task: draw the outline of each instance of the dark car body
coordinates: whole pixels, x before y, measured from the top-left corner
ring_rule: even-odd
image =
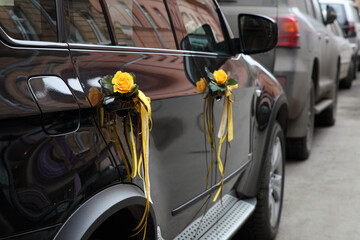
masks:
[[[195,82],[205,74],[204,66],[212,71],[222,68],[238,81],[239,88],[234,91],[234,138],[228,151],[224,179],[223,194],[235,193],[237,199],[254,199],[259,190],[259,177],[268,153],[270,135],[276,121],[286,130],[287,104],[283,90],[273,76],[249,56],[236,53],[232,34],[215,1],[202,4],[198,1],[86,1],[80,0],[58,1],[14,1],[0,5],[0,235],[0,239],[91,239],[97,231],[123,236],[123,230],[131,226],[136,226],[144,211],[145,198],[143,190],[143,181],[139,177],[129,180],[124,164],[106,127],[99,124],[98,106],[91,106],[88,96],[92,87],[100,88],[99,79],[120,70],[134,73],[140,89],[151,99],[153,128],[150,133],[150,174],[152,198],[147,236],[152,239],[158,234],[166,239],[173,239],[214,204],[208,197],[213,196],[220,180],[216,166],[212,170],[208,187],[206,183],[210,145],[205,141],[202,125],[203,98],[196,90]],[[207,19],[194,19],[200,22],[209,22],[220,49],[198,49],[186,46],[187,31],[181,13],[195,14],[197,9]],[[214,108],[215,122],[219,124],[223,103],[216,101]]]

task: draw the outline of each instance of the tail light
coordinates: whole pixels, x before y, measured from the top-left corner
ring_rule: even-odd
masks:
[[[300,36],[299,31],[299,27],[297,18],[293,15],[289,15],[285,17],[279,17],[278,20],[278,27],[279,31],[278,38],[278,42],[277,46],[280,47],[300,47],[299,42]]]
[[[349,24],[347,31],[347,37],[354,37],[356,36],[356,32],[355,27],[353,24]]]

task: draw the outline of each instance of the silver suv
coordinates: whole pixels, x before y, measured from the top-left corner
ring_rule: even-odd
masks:
[[[328,11],[325,20],[322,13],[318,0],[301,0],[293,1],[289,0],[269,1],[256,1],[220,0],[220,5],[234,32],[238,32],[236,24],[239,13],[254,13],[266,15],[277,19],[279,34],[279,39],[277,47],[274,51],[267,54],[267,60],[266,64],[269,70],[273,72],[284,89],[287,95],[289,103],[289,123],[287,131],[287,139],[288,157],[301,160],[307,159],[311,151],[315,113],[321,124],[330,126],[335,123],[336,114],[338,79],[340,62],[340,54],[332,34],[326,27],[327,23],[331,23],[336,19],[334,9]],[[269,63],[274,60],[273,66]]]
[[[357,6],[354,1],[346,0],[319,0],[323,8],[326,8],[326,5],[329,5],[333,7],[337,14],[337,20],[344,32],[346,38],[352,43],[356,53],[357,58],[356,61],[356,66],[360,69],[359,63],[360,53],[360,25],[359,10]]]

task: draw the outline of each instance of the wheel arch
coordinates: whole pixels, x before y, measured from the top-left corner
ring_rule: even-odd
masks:
[[[55,240],[70,239],[88,239],[96,230],[100,228],[105,221],[119,212],[132,206],[140,206],[144,209],[146,199],[142,190],[135,185],[129,184],[116,184],[96,194],[79,207],[66,221],[62,226],[53,239]],[[151,232],[154,232],[156,228],[156,220],[152,206],[150,203],[149,222],[152,223],[152,226],[147,225]]]
[[[263,140],[259,142],[253,143],[258,146],[262,145],[262,149],[258,149],[257,153],[254,152],[252,156],[252,166],[239,177],[237,188],[237,192],[240,196],[249,197],[253,197],[257,194],[260,187],[260,179],[261,171],[264,167],[267,156],[268,150],[270,146],[269,141],[271,137],[272,129],[275,125],[275,122],[278,122],[282,129],[285,137],[288,119],[288,106],[287,99],[285,93],[282,93],[275,99],[271,114],[266,128],[261,135]],[[245,183],[241,185],[242,179],[247,179]]]

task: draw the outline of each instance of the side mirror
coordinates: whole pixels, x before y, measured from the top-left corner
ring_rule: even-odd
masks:
[[[276,46],[278,39],[278,31],[276,22],[272,19],[264,16],[249,14],[238,14],[238,24],[239,34],[240,50],[239,52],[247,54],[251,54],[264,52],[268,51],[272,49]]]
[[[336,20],[337,16],[337,14],[335,10],[332,6],[328,5],[327,6],[326,16],[325,25],[330,24],[331,24]]]

